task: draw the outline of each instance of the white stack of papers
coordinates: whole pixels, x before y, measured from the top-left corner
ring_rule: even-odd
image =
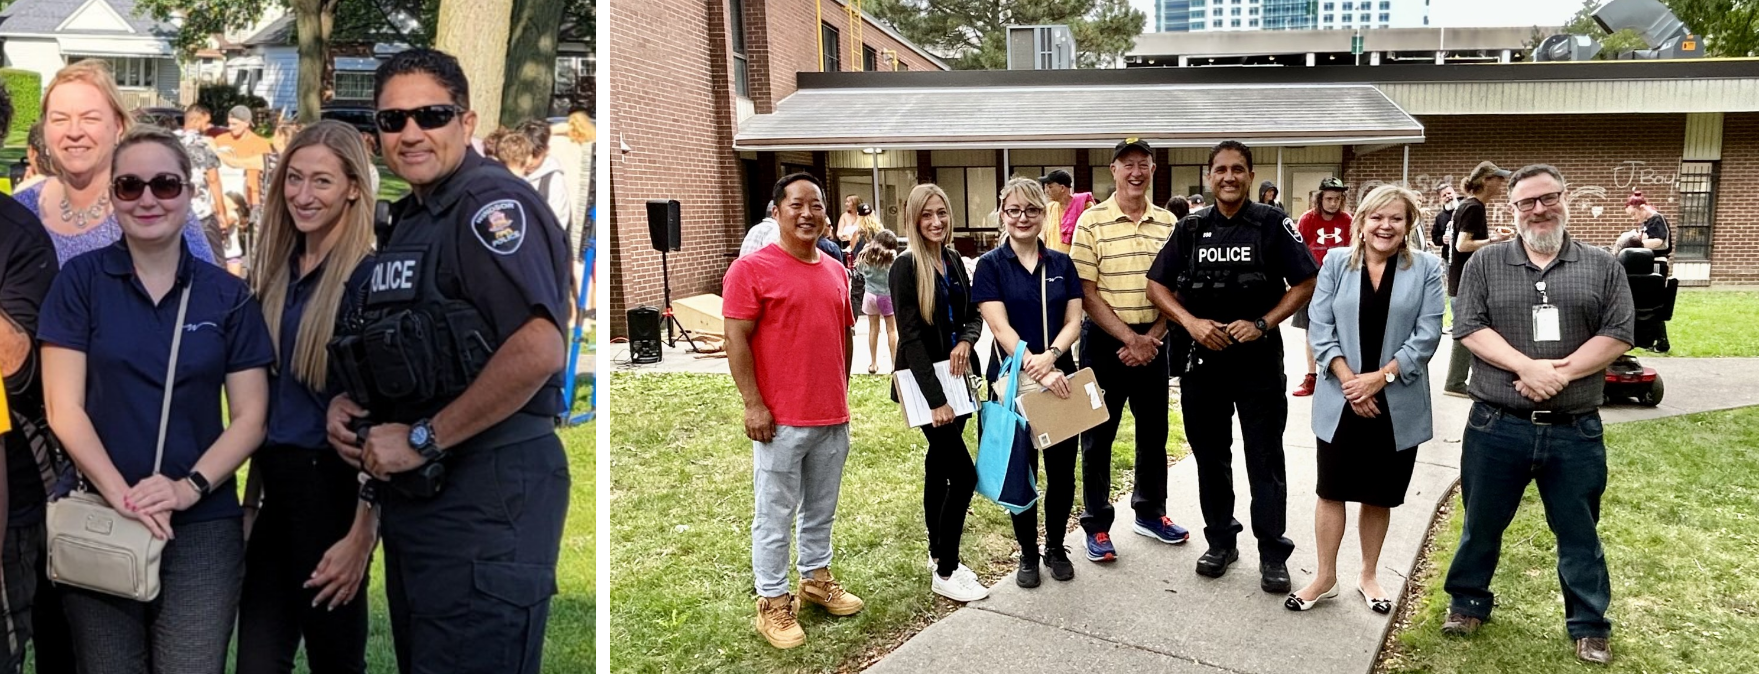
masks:
[[[895,383],[899,394],[899,398],[908,426],[914,427],[932,424],[932,409],[925,399],[913,373],[906,368],[894,373]],[[955,417],[974,413],[977,407],[964,377],[951,374],[949,361],[942,361],[933,364],[935,375]]]

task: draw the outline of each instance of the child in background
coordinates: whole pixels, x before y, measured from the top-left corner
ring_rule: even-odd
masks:
[[[881,229],[873,234],[856,259],[855,269],[865,280],[865,293],[861,304],[863,313],[868,317],[870,357],[869,374],[877,374],[877,346],[881,323],[883,319],[889,345],[888,355],[891,362],[895,363],[897,344],[897,331],[889,288],[889,274],[897,253],[898,240],[895,234],[888,230]]]

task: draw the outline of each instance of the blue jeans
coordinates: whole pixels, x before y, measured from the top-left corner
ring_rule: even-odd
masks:
[[[1489,587],[1498,562],[1503,534],[1513,518],[1529,481],[1536,481],[1548,523],[1557,540],[1559,578],[1564,597],[1566,625],[1571,639],[1610,636],[1611,624],[1605,616],[1610,600],[1610,583],[1604,555],[1597,533],[1601,497],[1606,487],[1607,475],[1602,423],[1597,413],[1586,415],[1567,425],[1536,425],[1522,417],[1506,414],[1484,403],[1474,403],[1462,441],[1461,492],[1465,513],[1464,532],[1444,585],[1452,599],[1449,611],[1487,620],[1495,599]]]

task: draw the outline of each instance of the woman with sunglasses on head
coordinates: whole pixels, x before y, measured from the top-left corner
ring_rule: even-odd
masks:
[[[123,237],[110,191],[112,157],[120,138],[135,124],[125,110],[119,90],[106,62],[93,59],[78,62],[61,69],[48,85],[41,100],[44,135],[56,169],[54,176],[12,195],[41,219],[53,239],[61,265],[77,255],[106,247]],[[193,211],[185,214],[182,233],[196,259],[212,263],[216,258]]]
[[[48,421],[91,490],[124,517],[140,521],[157,539],[166,541],[160,564],[160,594],[147,603],[72,587],[64,588],[66,611],[83,672],[152,672],[156,674],[217,674],[224,670],[244,563],[242,513],[232,475],[264,438],[272,347],[259,305],[243,282],[218,267],[193,260],[184,224],[190,220],[190,162],[176,136],[154,127],[140,127],[126,134],[112,155],[110,191],[123,239],[66,263],[43,303],[40,331]]]
[[[366,286],[373,229],[373,202],[367,188],[372,164],[357,130],[334,120],[316,123],[290,140],[269,184],[253,268],[253,286],[276,346],[277,358],[270,389],[270,411],[266,445],[253,456],[251,478],[267,497],[251,530],[239,617],[237,674],[288,674],[303,639],[311,673],[364,673],[368,626],[366,569],[377,540],[377,516],[368,503],[358,499],[357,470],[343,462],[325,439],[324,416],[329,401],[338,391],[328,378],[329,356],[326,347],[347,304]]]

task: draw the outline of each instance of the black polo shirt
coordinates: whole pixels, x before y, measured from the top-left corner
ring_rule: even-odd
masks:
[[[1053,342],[1064,325],[1068,301],[1083,298],[1081,282],[1071,258],[1066,254],[1048,249],[1039,241],[1039,263],[1034,271],[1025,269],[1012,247],[1005,243],[979,257],[973,278],[971,301],[975,304],[998,301],[1003,304],[1009,325],[1027,345],[1029,353],[1042,353],[1047,349],[1046,333]],[[998,379],[1001,358],[991,357],[986,370],[986,377],[991,381]],[[1065,352],[1056,362],[1064,372],[1073,372],[1073,354]],[[1047,317],[1051,328],[1046,329]]]
[[[37,334],[40,309],[58,271],[58,259],[52,240],[40,221],[30,210],[9,196],[0,195],[0,319],[9,321],[34,339]],[[9,526],[34,524],[42,519],[45,490],[28,438],[18,429],[17,422],[3,437],[7,473]],[[5,387],[11,413],[15,419],[22,418],[46,430],[37,348],[32,348],[19,371],[5,377]]]

